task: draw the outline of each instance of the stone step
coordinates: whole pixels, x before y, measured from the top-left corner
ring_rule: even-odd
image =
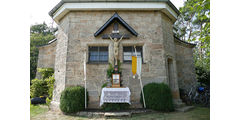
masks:
[[[174,103],[175,108],[181,108],[186,106],[186,104],[182,102],[181,103],[175,104]]]
[[[175,110],[179,112],[186,112],[194,108],[194,106],[183,106],[185,107],[176,108]]]
[[[104,117],[127,117],[125,116],[130,117],[131,117],[131,113],[129,112],[105,112]]]

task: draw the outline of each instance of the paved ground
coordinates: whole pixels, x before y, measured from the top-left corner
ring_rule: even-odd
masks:
[[[210,110],[209,108],[197,107],[192,110],[187,112],[180,112],[162,113],[158,112],[142,114],[135,114],[131,116],[133,117],[115,118],[114,119],[121,119],[140,120],[150,120],[148,119],[155,120],[210,120]],[[85,120],[90,119],[99,120],[103,120],[107,118],[92,117],[88,118],[88,117],[64,115],[62,113],[58,112],[55,112],[50,111],[31,117],[31,120]],[[110,118],[112,119],[114,118]]]

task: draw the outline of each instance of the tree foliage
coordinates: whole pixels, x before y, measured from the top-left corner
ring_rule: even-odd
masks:
[[[204,68],[208,70],[210,69],[210,0],[188,0],[184,2],[184,6],[180,8],[180,10],[181,14],[179,15],[178,19],[175,23],[174,27],[177,28],[176,35],[178,37],[182,40],[185,41],[190,42],[198,44],[197,45],[195,49],[194,57],[196,66],[199,66]]]
[[[31,98],[42,96],[47,96],[50,101],[52,98],[54,86],[55,79],[54,78],[54,74],[53,74],[54,72],[52,68],[38,68],[38,72],[41,74],[42,78],[43,79],[38,79],[36,78],[31,81],[32,83],[32,85],[30,87],[30,94]]]
[[[55,38],[54,33],[57,29],[55,28],[51,28],[45,24],[44,22],[41,24],[32,25],[30,28],[30,78],[31,80],[35,78],[37,70],[38,53],[38,49],[37,46],[45,45],[46,44],[51,40]]]
[[[43,34],[44,35],[51,34],[57,31],[57,29],[56,28],[52,28],[48,26],[47,25],[44,21],[42,24],[40,24],[32,25],[30,28],[30,33],[32,34],[36,33],[34,34]]]
[[[48,94],[48,89],[47,82],[44,80],[40,79],[40,80],[36,78],[32,80],[32,85],[30,87],[30,97],[33,98],[43,96],[47,96]]]
[[[210,71],[200,66],[196,66],[195,71],[196,69],[197,78],[198,82],[202,83],[208,86],[209,88],[210,86]]]
[[[44,79],[48,78],[54,74],[54,69],[52,68],[38,68],[37,70],[41,75],[42,79]]]

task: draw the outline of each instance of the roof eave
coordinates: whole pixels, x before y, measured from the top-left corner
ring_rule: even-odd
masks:
[[[56,41],[57,41],[57,38],[54,39],[49,41],[47,44],[36,46],[38,48],[44,47],[50,45]]]
[[[136,2],[165,2],[173,11],[174,13],[175,11],[176,16],[174,17],[177,17],[180,13],[178,9],[173,5],[171,1],[167,0],[131,0],[133,1],[117,0],[118,1],[114,0],[66,0],[68,1],[64,0],[62,0],[48,13],[54,20],[54,16],[57,12],[64,4],[65,3],[91,3],[96,2],[94,3],[109,2],[107,3],[111,2],[116,3],[116,2],[121,3],[127,2],[131,3]]]
[[[186,45],[192,48],[194,48],[197,44],[190,43],[182,40],[178,38],[178,37],[174,35],[175,40],[174,38],[175,41]]]

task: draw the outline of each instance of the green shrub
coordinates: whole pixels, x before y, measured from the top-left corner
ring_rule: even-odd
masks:
[[[84,88],[79,86],[74,86],[76,87],[69,87],[64,90],[61,94],[60,101],[60,107],[61,111],[63,111],[65,113],[74,113],[85,109],[85,90]]]
[[[108,78],[111,78],[112,76],[113,71],[114,73],[114,68],[112,64],[110,63],[109,62],[109,66],[107,70],[107,74]]]
[[[48,97],[51,101],[52,97],[54,88],[54,81],[55,83],[54,75],[50,76],[50,77],[45,79],[46,83],[47,81],[48,91]]]
[[[145,98],[146,108],[152,109],[154,110],[166,112],[175,110],[174,109],[173,106],[172,96],[170,88],[166,84],[162,83],[150,83],[146,85],[145,85],[143,89],[144,94]],[[142,95],[141,93],[141,102],[143,105]]]
[[[120,110],[124,110],[128,109],[130,105],[127,103],[105,103],[102,105],[102,109],[106,111],[112,111],[116,110],[116,111]]]
[[[46,81],[41,79],[42,80],[37,79],[33,79],[32,82],[32,84],[30,88],[30,94],[31,98],[43,96],[47,96],[48,94],[48,89],[47,82]]]
[[[113,73],[115,73],[114,69],[114,65],[113,65],[110,63],[109,62],[109,66],[107,70],[107,77],[109,78],[112,78],[112,76]],[[122,70],[121,66],[122,62],[121,64],[120,60],[118,60],[118,69],[117,73],[119,73],[121,77],[122,73]],[[123,83],[122,79],[120,82],[120,86],[122,86],[122,81]],[[112,81],[112,79],[111,79],[111,83]]]
[[[199,83],[204,84],[210,87],[210,71],[207,69],[203,67],[199,66],[195,66],[196,74],[197,74],[197,78],[198,82],[201,82]]]
[[[40,79],[34,79],[32,80],[32,84],[30,88],[30,95],[33,99],[33,97],[46,96],[44,97],[48,96],[48,97],[51,101],[54,87],[54,80],[55,82],[54,75],[54,70],[51,68],[38,68],[38,72],[41,74],[42,78],[42,79],[38,80]]]
[[[54,69],[52,68],[38,68],[37,70],[41,75],[43,80],[44,79],[45,79],[53,75],[54,73]]]
[[[107,87],[108,83],[107,82],[103,84],[101,88]]]
[[[109,65],[109,66],[107,70],[107,76],[108,78],[112,78],[112,74],[114,73],[114,64],[113,66],[110,62]],[[121,75],[122,70],[121,65],[121,63],[118,59],[118,71]]]
[[[51,98],[50,100],[47,96],[46,101],[46,103],[48,107],[49,110],[50,108]]]

